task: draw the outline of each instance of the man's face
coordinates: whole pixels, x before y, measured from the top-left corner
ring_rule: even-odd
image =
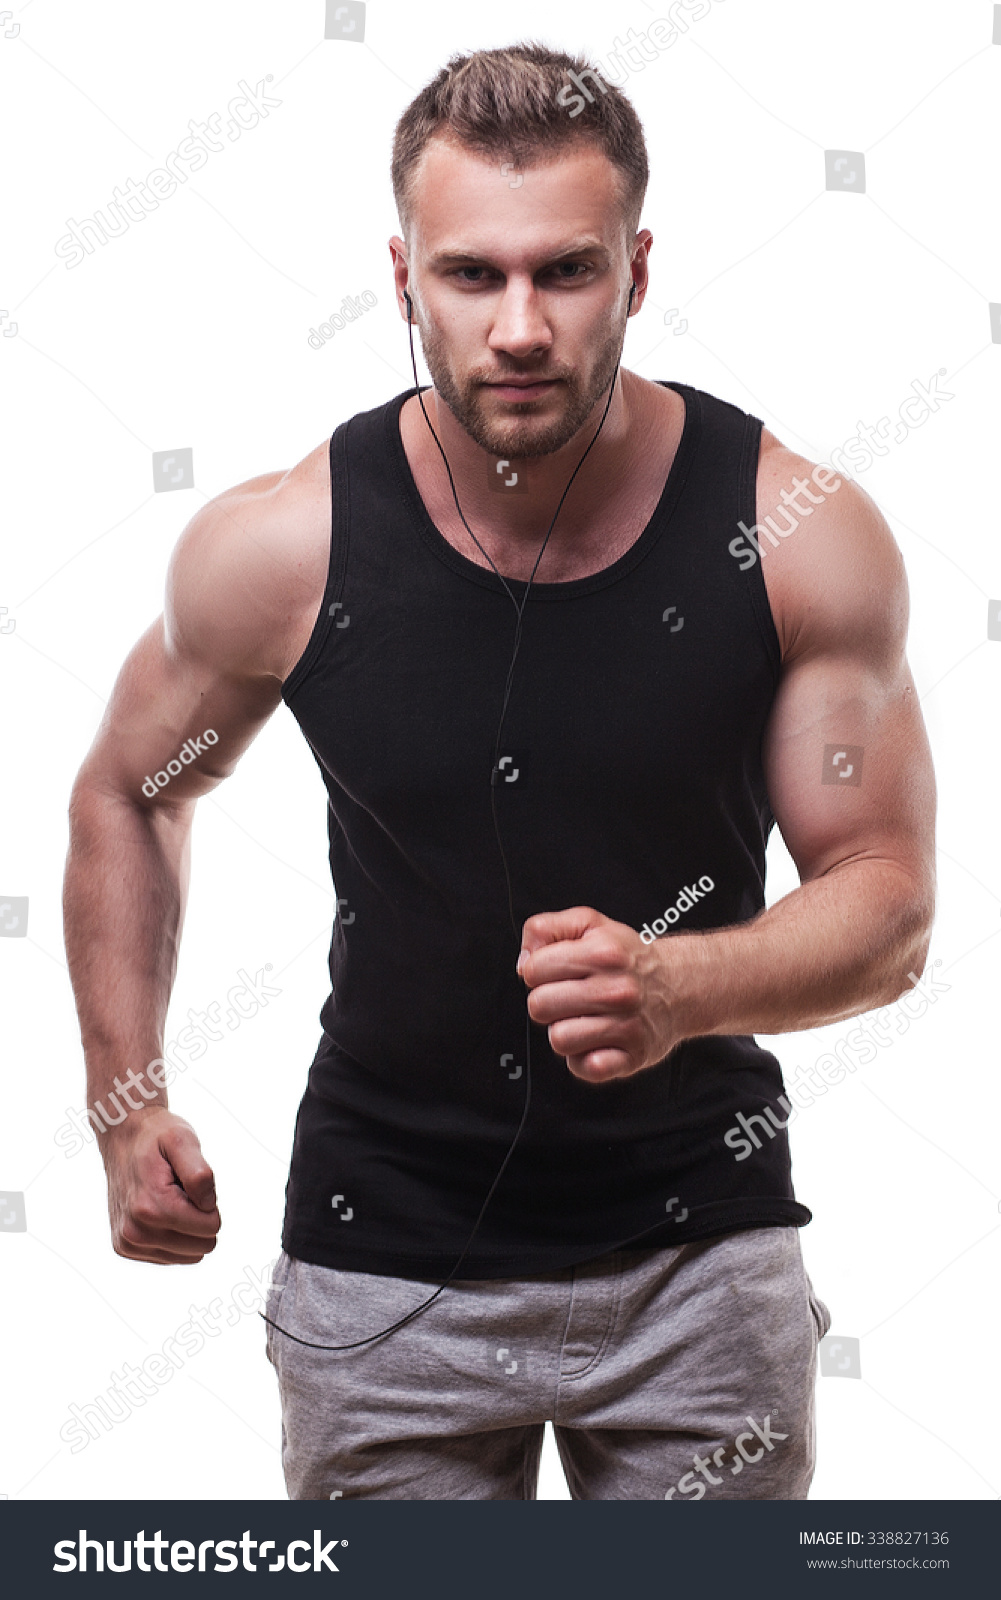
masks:
[[[625,234],[615,167],[595,145],[582,143],[547,163],[501,173],[501,166],[438,136],[430,142],[414,181],[408,282],[425,358],[436,391],[476,443],[496,458],[545,457],[573,439],[606,393],[620,355],[625,327],[632,239]],[[547,381],[526,390],[503,386],[504,379]]]

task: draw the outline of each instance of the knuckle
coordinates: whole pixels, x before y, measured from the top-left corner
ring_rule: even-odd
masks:
[[[600,929],[593,937],[592,957],[596,962],[609,967],[621,965],[622,953],[617,939],[610,933]]]
[[[608,980],[606,991],[610,1003],[624,1009],[629,1009],[634,1007],[638,1004],[640,996],[640,987],[635,977],[628,973],[619,973]]]

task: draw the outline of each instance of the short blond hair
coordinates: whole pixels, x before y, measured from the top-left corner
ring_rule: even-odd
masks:
[[[540,44],[524,43],[507,48],[455,54],[404,110],[394,132],[391,167],[392,186],[404,236],[408,238],[413,209],[412,179],[429,141],[440,134],[483,156],[530,167],[534,161],[547,160],[586,141],[598,146],[618,170],[624,221],[632,237],[637,229],[649,176],[648,159],[642,124],[629,99],[582,56],[552,50]],[[583,104],[568,111],[570,97]],[[576,82],[586,76],[583,94]]]

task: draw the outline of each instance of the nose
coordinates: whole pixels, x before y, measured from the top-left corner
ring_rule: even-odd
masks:
[[[490,350],[505,352],[519,359],[546,351],[551,347],[553,336],[544,314],[540,297],[533,284],[509,280],[500,301],[488,339]]]

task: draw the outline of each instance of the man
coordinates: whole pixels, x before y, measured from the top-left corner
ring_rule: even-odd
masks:
[[[338,899],[323,1033],[297,1120],[280,1261],[268,1297],[267,1347],[282,1389],[284,1474],[292,1498],[532,1498],[547,1417],[576,1498],[805,1498],[813,1474],[815,1349],[830,1320],[804,1272],[797,1230],[811,1219],[792,1191],[780,1066],[752,1038],[844,1020],[902,995],[924,967],[932,915],[934,783],[906,656],[907,581],[889,528],[864,492],[800,457],[737,407],[689,385],[652,383],[618,367],[627,318],[644,306],[652,233],[637,230],[648,170],[641,126],[623,94],[602,86],[575,121],[561,91],[586,62],[530,45],[454,59],[405,111],[396,132],[392,177],[404,234],[390,240],[400,315],[418,328],[434,385],[353,417],[291,471],[245,482],[197,513],[170,563],[165,610],[131,653],[73,794],[66,933],[94,1103],[124,1069],[152,1061],[142,1104],[102,1134],[114,1249],[132,1260],[191,1264],[213,1249],[220,1224],[212,1172],[190,1123],[169,1110],[158,1063],[184,905],[194,802],[224,778],[283,697],[311,742],[330,798],[330,857]],[[799,869],[802,886],[764,910],[764,844],[775,820]],[[173,773],[166,760],[208,727],[218,738]]]

